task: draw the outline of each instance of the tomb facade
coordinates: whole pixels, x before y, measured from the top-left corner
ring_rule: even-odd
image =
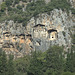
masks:
[[[37,25],[35,25],[33,31],[33,37],[36,38],[47,38],[48,33],[47,32],[45,28],[45,25],[39,24]]]

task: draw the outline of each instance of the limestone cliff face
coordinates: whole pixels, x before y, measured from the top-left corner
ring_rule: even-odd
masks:
[[[48,49],[50,47],[48,46],[54,45],[56,45],[63,46],[61,45],[65,46],[66,50],[65,48],[66,51],[68,47],[69,49],[71,46],[71,40],[70,31],[70,27],[71,29],[73,25],[74,27],[75,22],[74,24],[75,19],[74,21],[73,17],[74,17],[70,12],[69,16],[64,10],[63,12],[60,8],[60,10],[55,9],[51,12],[50,13],[50,14],[45,13],[43,14],[39,14],[38,16],[31,18],[31,19],[28,23],[27,28],[27,32],[28,32],[32,35],[34,48],[37,50],[41,50],[44,51]]]
[[[22,24],[18,23],[14,23],[14,22],[10,20],[11,21],[6,21],[2,23],[0,23],[0,48],[2,48],[6,53],[7,54],[13,54],[15,58],[18,57],[16,58],[21,57],[24,55],[20,52],[22,49],[22,43],[23,45],[25,41],[24,38],[24,33],[25,27],[22,27]],[[21,50],[20,51],[20,49],[21,49]]]
[[[4,23],[0,23],[0,48],[1,48],[8,54],[14,54],[15,58],[21,57],[26,54],[28,54],[33,50],[37,50],[46,51],[50,46],[55,45],[64,46],[64,50],[67,51],[67,49],[71,47],[71,34],[70,36],[71,32],[73,35],[74,31],[72,29],[75,24],[75,16],[71,14],[71,11],[68,15],[66,11],[63,11],[60,9],[61,10],[55,9],[54,10],[47,14],[47,13],[40,14],[35,17],[32,17],[27,24],[26,28],[25,26],[24,28],[21,23],[14,23],[14,22],[10,20],[11,21],[5,21]]]
[[[71,4],[74,9],[75,7],[75,0],[69,0],[69,1]]]

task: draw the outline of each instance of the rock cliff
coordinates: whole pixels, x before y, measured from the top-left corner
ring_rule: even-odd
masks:
[[[70,49],[72,44],[71,41],[71,34],[75,33],[74,32],[72,29],[75,24],[75,16],[71,14],[71,12],[68,13],[68,15],[66,11],[63,11],[60,9],[61,10],[55,9],[49,13],[45,13],[37,15],[36,17],[32,17],[27,24],[26,28],[25,26],[24,28],[21,23],[14,23],[14,22],[10,20],[11,21],[5,21],[4,23],[0,23],[0,48],[3,48],[7,54],[14,54],[15,58],[21,57],[26,54],[29,54],[31,51],[36,50],[46,51],[50,46],[55,45],[64,46],[64,49],[66,52],[69,47]]]
[[[74,9],[75,7],[75,0],[69,0],[69,1],[71,4]]]
[[[32,36],[34,42],[33,43],[36,50],[40,50],[44,51],[48,49],[50,47],[48,46],[54,45],[58,45],[63,46],[61,45],[65,46],[66,50],[67,50],[68,47],[71,47],[71,39],[70,32],[71,34],[70,30],[74,25],[75,20],[73,19],[74,17],[71,13],[69,14],[66,13],[66,11],[63,11],[60,9],[61,10],[55,9],[54,10],[49,13],[50,14],[45,13],[43,14],[39,14],[38,16],[31,18],[31,19],[28,24],[27,27],[27,32],[29,32]],[[37,31],[38,26],[39,28]]]

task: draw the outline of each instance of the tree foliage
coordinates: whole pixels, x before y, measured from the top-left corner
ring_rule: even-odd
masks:
[[[6,5],[4,1],[1,5],[1,10],[3,13],[6,9]]]
[[[63,52],[63,47],[57,46],[54,46],[50,47],[47,51],[43,52],[39,52],[35,51],[30,54],[32,55],[25,55],[24,57],[17,59],[13,61],[13,56],[11,55],[9,55],[9,59],[6,58],[6,56],[5,52],[3,52],[0,48],[0,75],[43,75],[41,74],[46,75],[75,75],[75,52],[74,48],[75,50],[75,46],[72,46],[71,50],[67,52],[67,58],[64,57]]]

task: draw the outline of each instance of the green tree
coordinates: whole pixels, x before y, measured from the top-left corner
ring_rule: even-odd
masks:
[[[28,70],[28,75],[42,75],[43,73],[42,69],[43,65],[42,61],[39,59],[38,58],[36,50],[32,55],[32,57],[30,61],[30,64]]]
[[[58,75],[59,74],[60,75],[63,71],[63,55],[62,57],[63,48],[58,46],[52,46],[54,47],[50,47],[47,52],[46,56],[45,69],[45,74],[48,75]]]
[[[66,71],[73,72],[75,72],[75,46],[72,46],[71,51],[70,53],[70,50],[67,54],[66,65]]]
[[[17,74],[23,75],[27,75],[27,71],[30,63],[30,56],[29,55],[25,55],[25,56],[14,61],[15,66],[16,70],[16,74],[19,75]]]
[[[9,55],[8,66],[8,75],[14,75],[15,74],[15,70],[13,60],[13,56],[11,55]]]
[[[7,60],[5,52],[0,49],[1,50],[0,53],[0,75],[7,75]]]
[[[1,68],[2,64],[2,49],[0,49],[0,75],[1,75],[2,71],[2,66]]]
[[[65,72],[61,75],[75,75],[75,73],[67,72]]]

